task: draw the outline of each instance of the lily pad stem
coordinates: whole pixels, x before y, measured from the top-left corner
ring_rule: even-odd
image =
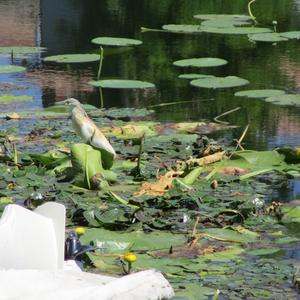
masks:
[[[13,143],[13,161],[16,166],[18,163],[18,156],[16,144],[17,143]]]
[[[100,47],[100,58],[98,72],[97,76],[97,80],[101,79],[100,78],[101,73],[102,69],[103,62],[104,56],[104,51],[103,47]]]
[[[137,171],[139,175],[141,171],[141,158],[143,150],[144,143],[145,139],[145,133],[144,133],[141,138],[139,150],[138,156],[137,167]]]
[[[251,9],[251,5],[257,0],[251,0],[248,4],[248,11],[249,15],[255,23],[257,23],[256,18],[253,14]]]
[[[100,108],[103,108],[104,106],[103,92],[101,87],[99,87],[100,102]]]

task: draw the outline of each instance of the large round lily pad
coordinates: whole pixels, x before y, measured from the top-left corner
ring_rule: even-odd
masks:
[[[269,102],[277,105],[286,106],[300,106],[300,94],[294,95],[296,94],[284,94],[286,95],[282,95],[270,97],[265,99],[266,102]]]
[[[178,33],[198,33],[202,32],[201,27],[200,25],[193,25],[175,24],[167,24],[162,26],[162,28],[165,30]]]
[[[100,55],[94,54],[65,54],[61,55],[58,55],[45,57],[44,60],[44,61],[48,62],[67,63],[82,63],[98,61],[100,59]]]
[[[2,65],[4,66],[0,66],[0,74],[3,73],[13,73],[26,71],[26,68],[21,66],[11,65]]]
[[[250,40],[262,42],[270,42],[274,43],[275,42],[286,41],[289,39],[287,38],[282,36],[278,33],[274,32],[270,33],[261,33],[250,35],[249,38]]]
[[[285,94],[285,91],[281,90],[273,89],[259,89],[257,90],[247,90],[236,92],[234,95],[236,96],[252,98],[265,98],[274,96],[283,95]]]
[[[19,96],[7,94],[4,94],[0,95],[0,104],[6,104],[22,102],[28,102],[33,100],[34,99],[30,96],[25,95]]]
[[[218,58],[204,57],[206,58],[197,58],[185,59],[176,61],[173,63],[175,66],[186,67],[213,67],[220,66],[224,65],[228,63],[226,60]]]
[[[42,47],[33,47],[19,46],[21,47],[16,46],[12,46],[10,47],[0,47],[0,54],[12,54],[10,53],[16,54],[20,54],[24,55],[29,54],[42,52],[46,50],[46,48]]]
[[[250,21],[251,19],[252,18],[248,15],[227,14],[226,14],[197,14],[199,15],[194,15],[194,18],[202,20],[213,20],[217,19],[243,21]]]
[[[289,31],[291,32],[286,32],[280,33],[280,36],[290,39],[300,39],[300,31]]]
[[[178,77],[178,78],[183,79],[194,79],[207,78],[216,77],[212,75],[201,74],[193,73],[188,73],[186,74],[180,74]]]
[[[140,89],[153,88],[156,86],[153,84],[148,82],[135,80],[134,80],[113,79],[110,80],[89,81],[88,84],[96,87],[106,88],[119,89]]]
[[[98,37],[93,39],[92,38],[91,42],[98,45],[107,46],[133,46],[142,44],[142,41],[134,39],[125,38],[111,37]]]
[[[267,28],[257,27],[237,27],[231,26],[220,28],[221,27],[209,26],[201,26],[201,30],[204,32],[210,33],[225,34],[247,34],[266,33],[271,32],[271,30]]]
[[[202,78],[191,81],[191,85],[198,87],[207,88],[214,88],[212,89],[221,88],[228,88],[246,85],[247,84],[249,84],[249,81],[239,77],[233,76],[228,76],[226,77],[220,77]]]
[[[222,28],[227,27],[238,26],[242,26],[249,25],[249,22],[247,21],[241,20],[229,19],[215,18],[217,19],[206,20],[201,23],[202,26],[213,27],[217,27]]]

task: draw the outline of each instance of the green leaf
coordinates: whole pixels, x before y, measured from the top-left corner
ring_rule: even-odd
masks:
[[[281,33],[271,32],[273,33],[261,33],[257,34],[249,35],[249,39],[253,41],[266,42],[270,42],[275,43],[273,42],[287,41],[288,39],[279,34]]]
[[[6,104],[22,102],[29,102],[33,100],[32,96],[23,95],[21,96],[11,95],[7,94],[4,94],[0,95],[0,104]]]
[[[249,81],[239,77],[233,76],[229,76],[225,77],[220,77],[202,78],[191,81],[190,84],[193,86],[205,88],[214,88],[212,89],[221,88],[228,88],[240,86],[249,84]]]
[[[86,144],[74,144],[71,149],[71,158],[73,170],[75,176],[79,176],[79,180],[77,180],[77,185],[86,187],[90,188],[91,181],[95,175],[99,175],[108,180],[112,181],[116,180],[116,175],[112,172],[103,170],[101,156],[101,152]]]
[[[258,237],[246,231],[244,234],[242,231],[242,233],[235,230],[220,228],[211,228],[209,229],[205,229],[203,233],[206,237],[209,237],[218,239],[230,242],[235,242],[239,243],[248,242],[253,242]]]
[[[246,252],[246,254],[248,254],[254,256],[258,256],[271,255],[277,253],[282,250],[279,248],[261,248],[259,249],[251,250]]]
[[[265,33],[272,32],[271,30],[267,28],[255,27],[233,27],[235,26],[229,27],[221,27],[223,28],[218,27],[206,26],[201,26],[201,29],[203,32],[221,34],[238,34],[236,35],[242,34],[246,34]]]
[[[218,58],[204,57],[206,58],[197,58],[185,59],[176,61],[173,63],[175,66],[184,67],[213,67],[220,66],[224,65],[228,63],[226,60]]]
[[[45,57],[44,60],[46,62],[69,63],[82,63],[98,61],[100,59],[100,55],[94,54],[64,54],[62,55],[58,55]]]
[[[134,39],[125,38],[111,37],[99,37],[92,39],[91,42],[98,45],[107,46],[130,46],[141,45],[142,43],[142,41]]]
[[[0,66],[0,74],[7,73],[11,73],[22,72],[26,71],[26,68],[21,66],[11,65],[2,65],[4,66]]]
[[[199,15],[194,15],[194,18],[202,20],[211,20],[222,19],[240,21],[250,21],[251,19],[252,18],[248,15],[227,14],[226,14],[197,14]]]
[[[287,106],[300,106],[300,95],[296,94],[297,95],[291,94],[286,94],[282,95],[265,98],[264,101],[269,102],[276,105]]]
[[[292,39],[300,39],[300,31],[288,31],[290,32],[286,32],[280,33],[281,36],[285,38]]]
[[[113,79],[110,80],[89,81],[88,84],[96,87],[106,88],[117,89],[140,89],[153,88],[156,86],[153,84],[148,82],[135,80],[134,80]]]
[[[235,96],[253,98],[265,98],[274,96],[283,95],[285,94],[285,91],[281,90],[273,89],[259,89],[257,90],[246,90],[237,92],[234,94]]]
[[[207,78],[211,78],[216,76],[203,74],[191,73],[187,73],[189,74],[180,74],[178,77],[178,78],[183,79],[194,79]]]
[[[155,232],[147,234],[141,231],[127,233],[123,232],[118,232],[101,229],[88,229],[85,234],[81,237],[81,241],[85,244],[89,244],[92,240],[99,247],[104,249],[104,251],[109,253],[113,252],[118,251],[124,252],[129,250],[140,251],[146,251],[164,249],[168,249],[172,246],[183,245],[186,241],[186,237],[181,234],[174,234],[166,232]]]
[[[163,29],[171,32],[180,33],[198,33],[202,32],[200,28],[200,25],[193,25],[175,24],[167,24],[162,26]]]

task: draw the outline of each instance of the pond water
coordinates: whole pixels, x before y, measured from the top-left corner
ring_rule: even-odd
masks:
[[[102,76],[106,78],[138,79],[153,82],[156,86],[156,92],[141,92],[104,90],[104,107],[148,107],[157,104],[180,101],[180,104],[156,107],[156,119],[163,121],[210,120],[224,112],[237,107],[242,108],[223,119],[241,127],[224,135],[229,140],[239,137],[249,122],[250,128],[244,141],[246,148],[269,149],[283,145],[300,146],[300,108],[276,106],[257,99],[248,99],[234,96],[234,92],[244,89],[282,89],[289,93],[297,93],[300,88],[300,63],[299,40],[293,40],[276,44],[268,43],[254,43],[249,41],[247,35],[221,35],[208,33],[194,34],[181,34],[154,32],[142,33],[140,27],[159,28],[165,24],[199,24],[192,16],[196,14],[216,13],[247,14],[247,1],[235,0],[209,0],[205,1],[185,0],[176,1],[166,0],[108,0],[104,1],[42,0],[7,1],[0,0],[0,46],[22,45],[47,47],[47,53],[33,55],[28,58],[14,59],[14,63],[26,66],[29,70],[24,74],[0,75],[1,82],[16,82],[27,87],[25,94],[34,96],[34,102],[27,104],[18,104],[13,110],[21,110],[36,107],[46,106],[69,97],[75,97],[85,102],[99,106],[99,92],[85,83],[96,78],[98,63],[69,65],[45,64],[41,58],[49,55],[71,53],[98,53],[97,46],[90,43],[91,39],[98,36],[130,37],[142,40],[144,45],[128,49],[106,49]],[[300,2],[295,0],[263,0],[253,4],[253,12],[262,25],[272,27],[272,21],[277,20],[277,31],[300,30]],[[247,87],[217,90],[209,90],[190,86],[188,81],[178,78],[179,74],[187,71],[220,76],[234,75],[250,80]],[[226,59],[229,63],[221,67],[184,70],[172,65],[173,61],[193,57],[217,57]],[[11,58],[0,56],[0,65],[11,63]],[[5,109],[12,110],[11,105]],[[19,95],[25,91],[18,91]]]

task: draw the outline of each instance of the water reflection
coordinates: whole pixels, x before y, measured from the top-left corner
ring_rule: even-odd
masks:
[[[182,104],[158,107],[156,117],[160,120],[170,121],[212,119],[223,112],[239,106],[241,110],[226,117],[228,121],[241,128],[224,134],[227,141],[240,135],[246,125],[250,122],[250,129],[244,141],[246,148],[264,149],[284,145],[299,146],[300,109],[277,107],[259,100],[250,100],[232,96],[237,89],[211,91],[190,86],[187,80],[178,79],[178,75],[184,72],[196,72],[221,76],[234,75],[249,79],[250,85],[244,88],[275,88],[294,93],[299,91],[300,83],[300,60],[297,42],[291,41],[274,45],[261,43],[257,44],[250,43],[246,36],[227,36],[211,34],[190,35],[153,33],[141,33],[140,27],[160,28],[164,24],[171,23],[180,24],[198,24],[193,14],[208,13],[247,13],[247,7],[244,1],[236,0],[212,0],[204,1],[184,0],[180,1],[112,0],[98,1],[48,0],[0,1],[0,45],[41,45],[49,49],[43,56],[52,54],[98,52],[98,48],[89,41],[96,36],[117,36],[138,38],[143,41],[143,46],[127,49],[105,49],[105,57],[102,77],[109,78],[138,79],[153,82],[157,87],[156,91],[137,92],[104,90],[105,107],[130,106],[146,107],[162,103],[178,101]],[[24,82],[28,87],[27,94],[34,95],[35,100],[30,106],[45,106],[71,96],[99,106],[99,92],[85,84],[96,77],[97,63],[72,66],[49,64],[43,63],[38,55],[20,59],[16,59],[14,63],[28,66],[28,72],[22,75],[0,76],[0,80]],[[253,11],[259,21],[266,26],[271,25],[274,19],[278,22],[277,31],[296,30],[300,28],[299,1],[281,0],[266,0],[255,3]],[[175,68],[171,63],[180,58],[215,56],[228,60],[229,64],[222,67],[196,70]],[[9,57],[0,58],[0,64],[9,63]]]

